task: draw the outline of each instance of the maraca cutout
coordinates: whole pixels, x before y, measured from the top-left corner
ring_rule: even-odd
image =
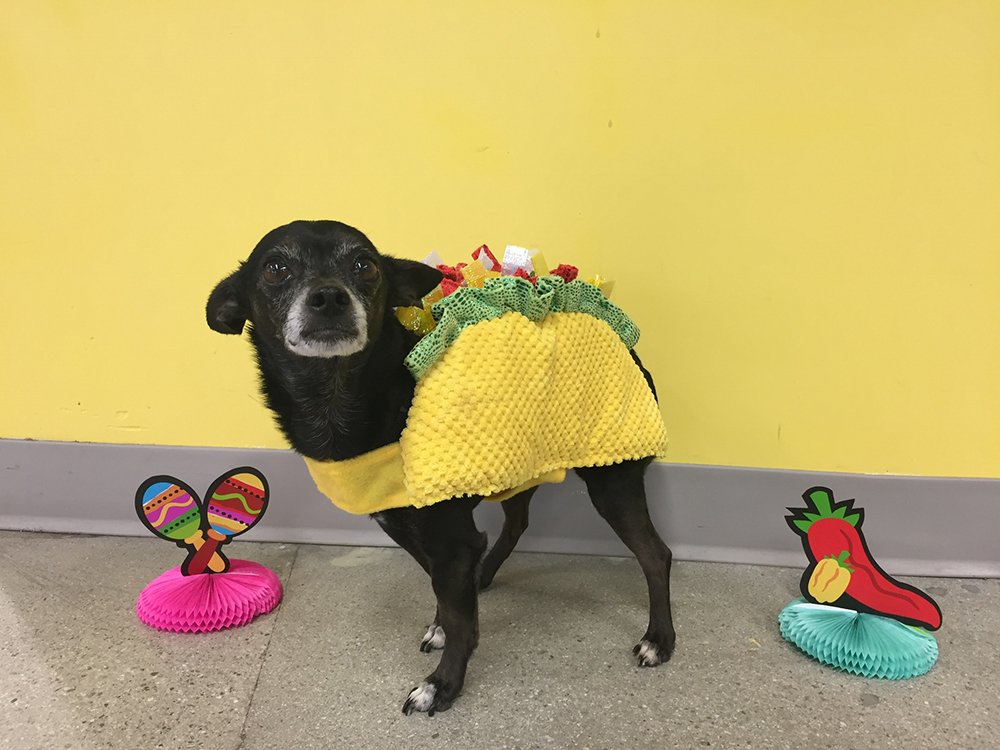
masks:
[[[200,531],[201,521],[200,512],[195,493],[182,482],[166,477],[153,477],[144,483],[136,495],[141,497],[140,519],[155,533],[161,537],[177,541],[191,537],[195,532]]]
[[[218,549],[219,545],[248,530],[263,516],[268,500],[268,487],[265,477],[251,466],[231,470],[213,482],[208,492],[209,501],[206,505],[190,486],[178,479],[164,475],[148,478],[137,490],[135,499],[136,511],[141,521],[156,535],[175,542],[179,547],[187,548],[189,553],[181,567],[183,575],[195,575],[207,572],[220,573],[229,569],[229,561]]]
[[[260,473],[250,467],[234,470],[215,481],[208,492],[209,499],[203,513],[208,527],[206,531],[207,539],[204,545],[182,565],[182,572],[186,575],[197,574],[211,567],[210,562],[219,545],[248,530],[260,519],[266,509],[268,494],[266,479]]]
[[[175,542],[179,547],[197,550],[205,544],[202,529],[202,512],[198,495],[185,483],[170,476],[155,476],[145,481],[136,492],[136,507],[140,520],[156,535]],[[209,559],[208,568],[213,572],[225,572],[228,568],[228,562],[224,556],[216,554]]]

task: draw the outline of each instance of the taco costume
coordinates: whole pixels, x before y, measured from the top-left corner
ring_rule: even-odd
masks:
[[[508,276],[488,279],[482,287],[462,287],[433,305],[436,327],[419,341],[405,361],[418,384],[400,441],[344,461],[305,461],[318,488],[343,510],[361,515],[404,506],[424,507],[456,496],[476,495],[499,501],[538,484],[563,481],[567,468],[605,465],[664,454],[668,440],[658,405],[641,371],[629,354],[640,334],[631,320],[593,285],[546,275],[532,281]]]

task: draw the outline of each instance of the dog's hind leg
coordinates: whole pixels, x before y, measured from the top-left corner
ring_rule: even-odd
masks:
[[[640,666],[655,666],[669,659],[674,647],[675,635],[671,614],[669,580],[672,555],[670,550],[663,542],[652,523],[648,513],[643,477],[650,458],[610,466],[582,468],[576,470],[586,484],[592,501],[597,510],[636,557],[645,575],[648,584],[650,611],[648,628],[642,640],[633,648]]]
[[[478,567],[486,546],[486,536],[476,528],[472,512],[479,498],[451,500],[412,511],[420,547],[428,557],[433,588],[437,598],[439,622],[447,635],[439,665],[422,683],[411,691],[403,706],[403,712],[423,711],[429,714],[449,708],[461,691],[469,659],[478,643]]]
[[[430,576],[430,561],[419,545],[408,510],[396,511],[389,510],[372,515],[389,537],[412,556],[426,573]],[[444,629],[440,624],[439,614],[436,610],[433,622],[428,625],[421,640],[420,647],[421,652],[428,653],[443,648],[446,638]]]
[[[520,537],[527,528],[529,519],[529,503],[537,487],[525,491],[511,497],[501,503],[504,514],[504,523],[501,533],[483,560],[479,581],[479,585],[481,590],[490,586],[498,570],[514,549]]]

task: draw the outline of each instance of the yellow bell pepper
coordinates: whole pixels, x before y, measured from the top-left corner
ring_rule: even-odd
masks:
[[[834,602],[842,596],[850,581],[853,569],[847,566],[848,551],[844,550],[837,558],[828,555],[817,563],[807,585],[808,593],[819,603],[827,603]]]

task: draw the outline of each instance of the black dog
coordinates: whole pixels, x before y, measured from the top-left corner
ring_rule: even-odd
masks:
[[[442,280],[440,272],[424,264],[380,255],[364,233],[333,221],[296,222],[269,232],[237,271],[217,285],[207,304],[208,326],[221,333],[240,334],[249,320],[265,399],[294,450],[316,460],[345,460],[399,440],[416,385],[402,361],[417,340],[393,316],[393,307],[415,305]],[[528,524],[529,490],[504,501],[504,531],[484,559],[487,537],[476,528],[472,513],[480,498],[458,498],[421,508],[401,508],[376,513],[375,519],[395,542],[410,553],[430,576],[438,607],[435,619],[422,640],[421,651],[444,647],[438,667],[405,699],[403,712],[447,710],[462,688],[469,659],[478,642],[477,590],[488,585]],[[647,631],[634,650],[641,666],[656,666],[671,657],[675,639],[669,600],[671,553],[654,528],[648,515],[643,479],[650,458],[608,466],[575,469],[586,484],[594,506],[639,560],[649,587],[650,613]]]

